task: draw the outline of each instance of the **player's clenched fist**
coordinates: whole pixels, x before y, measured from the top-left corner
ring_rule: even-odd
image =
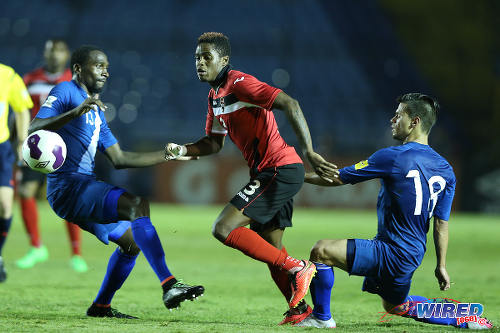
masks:
[[[168,143],[165,148],[165,159],[168,160],[185,160],[194,159],[191,157],[185,157],[187,150],[186,146],[173,143]]]

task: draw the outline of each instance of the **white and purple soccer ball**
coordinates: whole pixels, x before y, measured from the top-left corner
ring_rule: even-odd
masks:
[[[31,169],[47,174],[55,171],[61,167],[65,162],[67,150],[66,145],[60,135],[54,132],[43,130],[38,130],[27,137],[22,146],[22,151],[23,159]]]

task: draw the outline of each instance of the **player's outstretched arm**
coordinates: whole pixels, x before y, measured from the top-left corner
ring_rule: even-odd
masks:
[[[123,151],[118,143],[117,143],[105,149],[105,154],[111,162],[116,169],[131,168],[143,167],[147,167],[159,164],[167,161],[165,158],[163,150],[151,152],[137,152]],[[187,157],[183,160],[192,159],[196,159]]]
[[[282,91],[277,96],[273,104],[273,108],[281,109],[287,117],[295,132],[305,155],[317,174],[328,182],[330,178],[332,178],[339,175],[335,165],[326,161],[322,156],[313,150],[312,141],[309,129],[298,101],[292,98]]]
[[[450,288],[450,279],[446,269],[446,257],[448,245],[448,221],[443,220],[436,217],[435,216],[434,221],[433,235],[436,252],[436,264],[435,275],[438,281],[441,290],[446,290]]]
[[[98,111],[98,106],[101,110],[105,111],[107,107],[99,99],[99,97],[96,93],[96,95],[89,97],[83,101],[80,105],[73,109],[66,112],[61,113],[56,116],[45,118],[34,118],[29,127],[29,132],[30,134],[35,131],[43,129],[46,130],[58,130],[71,120],[80,116],[92,110]]]
[[[344,185],[344,183],[338,177],[330,178],[328,181],[313,172],[306,172],[305,176],[304,177],[304,181],[311,184],[321,186],[337,186]]]
[[[208,155],[216,153],[220,151],[224,145],[225,137],[221,135],[214,135],[210,136],[206,136],[194,143],[180,145],[173,143],[167,143],[165,150],[165,159],[170,160],[179,160],[185,157],[195,157]]]

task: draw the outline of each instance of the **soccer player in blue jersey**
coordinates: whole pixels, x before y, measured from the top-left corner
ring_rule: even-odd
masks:
[[[116,168],[144,167],[166,162],[163,150],[144,153],[123,151],[108,127],[104,114],[106,107],[98,97],[109,75],[107,55],[100,49],[93,46],[81,46],[71,56],[72,81],[61,83],[54,87],[29,127],[30,133],[40,129],[55,131],[63,138],[67,146],[67,156],[63,167],[47,176],[47,198],[51,206],[59,217],[74,222],[106,244],[111,241],[119,245],[110,258],[105,277],[97,296],[87,311],[87,316],[100,317],[136,318],[117,311],[110,306],[112,298],[117,290],[121,287],[133,268],[138,254],[142,251],[161,283],[163,291],[163,302],[168,309],[177,308],[181,302],[187,299],[191,300],[201,295],[204,291],[203,286],[191,286],[178,281],[171,273],[166,264],[163,248],[155,229],[150,220],[150,208],[146,199],[136,196],[121,188],[97,180],[94,171],[94,157],[97,150],[102,151]]]
[[[365,276],[362,290],[379,295],[386,311],[415,319],[426,323],[457,326],[455,318],[417,318],[415,303],[428,301],[426,297],[409,295],[412,275],[422,261],[426,248],[426,235],[429,229],[430,218],[434,217],[434,229],[433,233],[437,259],[435,274],[441,290],[450,289],[450,279],[446,269],[446,255],[448,243],[448,222],[455,190],[455,176],[452,168],[448,162],[428,145],[428,135],[436,120],[439,104],[429,96],[418,93],[409,93],[398,98],[399,105],[391,122],[393,138],[402,141],[402,145],[382,149],[376,152],[366,160],[339,170],[339,178],[334,178],[332,184],[311,173],[306,174],[305,182],[325,186],[335,186],[355,183],[380,177],[382,186],[378,198],[377,208],[378,222],[378,232],[374,239],[327,239],[318,241],[311,250],[310,259],[316,264],[318,273],[312,282],[310,288],[314,306],[313,313],[295,326],[330,328],[337,326],[330,313],[330,296],[334,281],[333,265],[346,271],[351,275]],[[477,328],[478,323],[463,323],[460,327]],[[492,327],[489,322],[481,328]]]

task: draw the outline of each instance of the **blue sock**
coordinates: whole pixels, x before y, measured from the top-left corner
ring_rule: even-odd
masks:
[[[417,318],[417,303],[426,302],[428,299],[424,297],[415,295],[409,295],[406,299],[404,303],[410,302],[410,309],[405,316],[410,317],[415,320],[418,321],[431,324],[444,325],[449,325],[457,327],[462,327],[466,324],[456,325],[456,318],[438,318],[433,315],[429,318]]]
[[[9,230],[11,225],[12,219],[12,215],[11,217],[6,219],[4,218],[0,218],[0,255],[1,257],[3,247],[5,243],[7,236]]]
[[[333,267],[331,267],[321,263],[315,263],[317,270],[316,276],[311,280],[310,291],[314,306],[313,313],[315,317],[321,320],[328,320],[332,317],[330,307],[331,294],[332,288],[334,284],[334,276]]]
[[[172,276],[172,275],[167,266],[165,260],[165,255],[160,240],[154,227],[151,222],[149,217],[141,217],[132,222],[131,230],[136,243],[141,250],[161,282]]]
[[[137,256],[133,256],[122,253],[118,247],[110,257],[108,264],[107,271],[98,294],[93,303],[104,305],[110,304],[115,292],[120,289],[134,267]]]

